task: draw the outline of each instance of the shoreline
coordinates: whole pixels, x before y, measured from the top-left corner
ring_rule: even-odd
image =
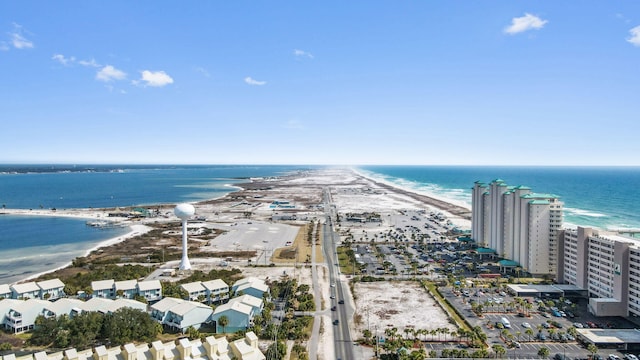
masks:
[[[351,168],[343,169],[359,178],[366,183],[372,183],[388,192],[402,195],[436,209],[448,215],[468,220],[463,215],[470,212],[468,209],[435,197],[431,194],[424,194],[411,189],[403,188],[395,184],[388,184],[363,174]],[[11,216],[56,217],[95,220],[104,220],[109,218],[107,209],[98,209],[82,208],[57,210],[47,209],[5,209],[0,210],[0,216],[4,215]],[[127,220],[121,220],[131,230],[125,234],[109,238],[96,243],[84,252],[84,257],[99,249],[105,249],[152,230],[153,227],[143,224],[131,223]],[[221,202],[243,191],[247,191],[252,186],[243,186],[249,184],[262,182],[263,178],[252,178],[242,183],[226,184],[230,191],[226,194],[215,198],[189,202],[195,205],[205,206],[212,203]],[[18,283],[32,280],[47,274],[69,267],[73,262],[74,258],[60,266],[50,269],[44,270],[13,282]],[[167,208],[174,204],[154,204],[153,207]],[[299,174],[288,174],[284,177],[296,176]],[[299,186],[304,187],[310,185],[303,183]]]

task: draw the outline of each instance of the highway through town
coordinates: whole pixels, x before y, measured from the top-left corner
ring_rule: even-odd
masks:
[[[350,321],[349,316],[348,302],[344,301],[345,297],[345,292],[343,289],[343,285],[340,280],[340,272],[336,250],[338,235],[334,232],[335,209],[332,204],[328,187],[323,193],[326,218],[323,228],[323,247],[329,271],[329,279],[331,283],[330,292],[330,302],[332,309],[335,305],[335,311],[332,311],[332,322],[334,337],[336,359],[354,359],[353,343],[351,337],[349,326]]]

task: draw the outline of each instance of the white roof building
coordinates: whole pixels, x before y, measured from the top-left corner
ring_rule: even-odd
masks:
[[[261,360],[265,359],[257,347],[257,337],[250,331],[244,338],[229,344],[224,336],[217,339],[211,335],[202,341],[199,339],[195,340],[181,339],[176,342],[167,342],[155,341],[151,345],[143,344],[138,345],[126,344],[121,347],[106,348],[105,346],[99,346],[93,349],[82,350],[70,349],[50,354],[43,351],[30,355],[16,357],[14,353],[3,356],[3,360],[231,360],[232,358],[240,360]]]

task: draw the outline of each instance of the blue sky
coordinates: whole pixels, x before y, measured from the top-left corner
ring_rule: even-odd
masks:
[[[0,2],[0,163],[81,163],[316,164],[581,165],[640,165],[640,1],[334,1],[312,2],[286,1],[6,1]]]

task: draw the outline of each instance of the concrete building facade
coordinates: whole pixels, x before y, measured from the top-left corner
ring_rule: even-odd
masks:
[[[557,195],[533,193],[530,188],[524,186],[510,187],[501,179],[495,179],[489,185],[476,181],[472,190],[472,237],[479,246],[487,247],[493,249],[500,257],[517,262],[525,270],[533,274],[542,275],[556,275],[558,268],[558,235],[563,221],[562,204]]]

